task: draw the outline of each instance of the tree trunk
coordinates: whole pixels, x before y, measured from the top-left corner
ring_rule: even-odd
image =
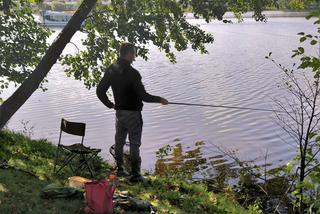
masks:
[[[305,155],[306,155],[305,152],[301,158],[300,165],[300,169],[299,184],[302,184],[304,182],[305,176],[305,163],[306,165]],[[299,200],[298,200],[300,204],[299,213],[304,213],[305,207],[303,201],[304,203],[303,196],[303,192],[304,194],[303,187],[301,187],[300,191],[299,189],[299,193],[300,197]]]
[[[94,6],[97,0],[83,0],[77,11],[75,13],[59,35],[57,40],[52,44],[41,61],[35,69],[21,85],[0,107],[0,131],[9,120],[17,111],[38,88],[40,84],[46,76],[61,54],[66,45],[69,43],[72,37],[80,28],[82,23],[86,18]]]

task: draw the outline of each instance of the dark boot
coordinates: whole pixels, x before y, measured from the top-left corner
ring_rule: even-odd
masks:
[[[133,182],[145,182],[146,180],[141,174],[141,159],[139,158],[138,160],[134,161],[133,160],[131,164],[132,170],[132,176],[130,177],[130,181]]]
[[[146,178],[144,177],[140,174],[141,175],[134,175],[136,176],[132,175],[130,178],[130,182],[137,183],[142,183],[146,182]]]
[[[119,177],[128,177],[130,175],[127,171],[123,169],[121,170],[117,169],[117,171],[116,175]]]
[[[117,175],[119,177],[128,177],[130,175],[125,169],[123,163],[123,158],[116,158],[117,170],[116,176]]]

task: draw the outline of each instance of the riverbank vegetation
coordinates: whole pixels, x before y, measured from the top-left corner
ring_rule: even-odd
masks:
[[[319,108],[320,82],[320,49],[319,37],[320,29],[320,9],[306,17],[308,20],[313,19],[316,27],[316,32],[319,34],[314,35],[303,32],[298,33],[300,40],[301,46],[293,51],[292,58],[298,58],[298,63],[294,64],[291,68],[288,68],[272,58],[272,52],[266,57],[276,64],[283,73],[284,86],[288,93],[287,100],[275,100],[282,113],[277,113],[279,124],[289,135],[296,144],[297,152],[296,157],[288,163],[286,172],[290,179],[291,184],[286,192],[291,193],[294,209],[300,213],[310,212],[315,213],[320,211],[319,195],[320,171],[319,157],[320,147],[320,128],[319,124],[320,120]]]
[[[65,168],[59,176],[53,175],[53,163],[55,155],[56,147],[45,140],[33,140],[21,134],[4,130],[0,132],[0,155],[1,159],[0,166],[0,213],[7,213],[38,213],[82,213],[82,210],[85,205],[84,199],[42,199],[40,196],[41,189],[51,183],[58,183],[66,186],[68,176],[72,176],[70,170]],[[236,201],[232,194],[219,193],[217,194],[209,190],[205,183],[197,182],[191,182],[183,177],[177,170],[176,173],[169,175],[151,175],[147,176],[148,182],[146,183],[133,185],[125,180],[117,180],[119,191],[128,191],[131,196],[144,200],[149,201],[158,213],[219,213],[259,213],[258,208],[254,206],[249,207],[249,210],[241,207]],[[99,158],[95,160],[96,178],[104,178],[114,169],[108,164]],[[116,208],[116,213],[124,213],[120,208]],[[129,211],[125,211],[125,213],[134,213]]]

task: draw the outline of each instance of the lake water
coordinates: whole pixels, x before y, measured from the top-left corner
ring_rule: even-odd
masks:
[[[205,30],[214,34],[215,42],[206,46],[211,54],[203,55],[189,50],[177,54],[177,63],[172,65],[166,57],[153,46],[150,51],[150,59],[146,62],[139,58],[133,66],[139,70],[143,78],[147,91],[153,94],[162,96],[173,102],[183,102],[274,109],[272,98],[280,98],[285,96],[284,90],[276,86],[281,82],[281,71],[273,64],[264,58],[269,52],[273,52],[274,58],[284,65],[292,65],[291,50],[299,45],[297,33],[302,31],[313,34],[316,30],[311,21],[307,21],[303,18],[272,18],[266,23],[257,23],[250,19],[246,19],[244,23],[226,24],[215,22],[208,24],[200,20],[190,20],[190,22],[198,24]],[[143,169],[155,169],[156,152],[160,147],[179,144],[181,152],[194,148],[197,141],[205,141],[198,153],[207,160],[219,158],[215,145],[221,146],[226,149],[236,150],[239,157],[244,160],[256,159],[258,165],[264,161],[263,157],[267,150],[269,156],[267,160],[275,165],[284,163],[293,157],[295,150],[293,142],[276,124],[276,120],[272,112],[245,111],[243,110],[170,105],[164,107],[157,104],[145,104],[143,113],[144,125],[141,153]],[[65,77],[61,64],[56,64],[49,73],[47,87],[49,91],[43,92],[38,89],[9,122],[8,127],[16,131],[22,131],[24,126],[22,121],[29,121],[25,126],[32,131],[34,138],[46,138],[56,144],[58,140],[60,121],[62,117],[71,121],[79,121],[87,123],[85,142],[86,145],[103,149],[102,156],[107,159],[112,160],[108,150],[114,142],[114,111],[106,108],[96,97],[95,89],[87,90],[81,82]],[[84,35],[78,32],[72,40],[77,44]],[[74,45],[67,45],[66,52],[76,52]],[[4,97],[9,96],[13,92],[13,87],[5,92]],[[70,142],[74,142],[72,137],[63,138]],[[292,143],[292,146],[284,143],[282,139]]]

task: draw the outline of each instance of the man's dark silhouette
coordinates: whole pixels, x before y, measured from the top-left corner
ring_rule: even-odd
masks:
[[[130,154],[132,174],[130,180],[134,182],[138,182],[144,179],[141,174],[141,165],[140,150],[143,122],[141,113],[143,105],[142,101],[149,102],[160,103],[164,105],[169,104],[166,99],[156,96],[151,95],[147,93],[141,80],[141,76],[138,71],[131,66],[131,63],[135,60],[136,50],[133,44],[125,43],[120,46],[120,56],[116,63],[112,64],[105,72],[104,76],[98,86],[96,92],[98,97],[104,105],[110,108],[114,108],[116,111],[116,123],[115,146],[115,155],[117,167],[117,176],[127,176],[129,175],[125,170],[123,166],[123,148],[125,144],[127,135],[129,135],[130,149]],[[111,86],[113,92],[115,104],[110,101],[106,93],[110,86]]]

